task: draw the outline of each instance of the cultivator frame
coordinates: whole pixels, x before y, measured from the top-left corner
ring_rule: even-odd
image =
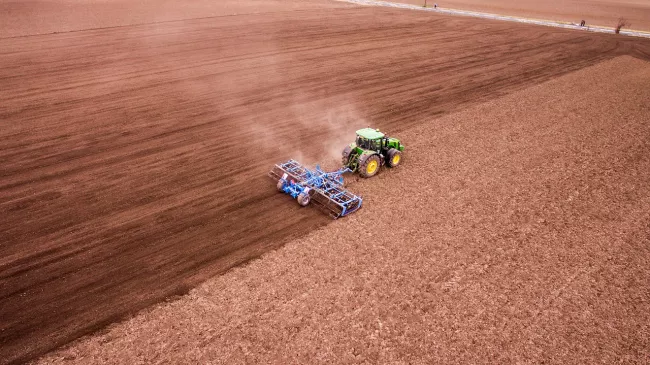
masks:
[[[307,168],[295,160],[291,160],[278,164],[269,172],[269,176],[277,181],[277,189],[287,194],[298,200],[299,204],[304,206],[311,202],[334,219],[348,215],[361,208],[362,204],[362,198],[350,192],[344,188],[343,174],[352,170],[346,168],[333,172],[325,172],[318,166],[313,170]]]

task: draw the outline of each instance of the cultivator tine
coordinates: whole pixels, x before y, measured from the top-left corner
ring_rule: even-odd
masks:
[[[269,172],[269,176],[274,179],[278,181],[285,172],[279,165],[275,165],[273,169]]]
[[[313,195],[312,200],[318,208],[327,214],[331,217],[335,219],[339,218],[345,210],[341,205],[337,204],[326,196],[319,192],[317,192]]]
[[[289,176],[294,180],[299,182],[304,180],[306,176],[307,171],[301,164],[294,160],[290,160],[286,162],[281,164],[276,164],[273,168],[269,173],[270,177],[278,181],[285,173]]]
[[[361,198],[353,194],[346,191],[343,191],[335,195],[329,195],[327,192],[317,191],[312,198],[312,200],[316,206],[326,213],[331,217],[335,219],[352,213],[361,208],[362,202]]]

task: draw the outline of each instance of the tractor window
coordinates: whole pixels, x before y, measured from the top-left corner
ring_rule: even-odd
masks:
[[[369,150],[377,151],[381,149],[382,147],[382,140],[380,139],[375,140],[371,140],[358,136],[356,142],[357,146],[364,149]]]
[[[381,149],[381,141],[379,140],[374,140],[372,141],[371,142],[371,149],[376,151]]]
[[[357,136],[357,146],[358,146],[364,149],[371,149],[370,144],[371,141],[359,136],[358,138]]]

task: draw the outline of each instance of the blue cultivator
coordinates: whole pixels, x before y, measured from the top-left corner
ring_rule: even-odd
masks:
[[[326,211],[329,215],[335,219],[339,217],[345,216],[361,208],[362,202],[362,198],[351,193],[342,186],[344,182],[342,174],[353,171],[347,168],[332,172],[325,172],[318,166],[313,170],[307,169],[295,160],[291,160],[276,165],[268,175],[277,180],[277,186],[278,190],[292,196],[296,199],[301,206],[305,206],[312,202],[319,207]]]

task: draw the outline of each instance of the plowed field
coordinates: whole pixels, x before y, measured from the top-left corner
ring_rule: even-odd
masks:
[[[346,7],[339,9],[282,11],[145,24],[0,39],[0,300],[0,363],[12,363],[29,359],[165,298],[182,293],[204,280],[330,221],[311,209],[300,209],[289,198],[279,197],[265,175],[273,164],[289,157],[307,162],[335,161],[341,148],[358,126],[372,125],[398,134],[434,117],[474,105],[626,53],[647,59],[649,43],[625,38],[390,10]]]
[[[289,243],[257,260],[206,282],[178,301],[158,305],[134,318],[45,357],[41,363],[68,364],[176,363],[263,364],[578,364],[609,363],[645,364],[650,356],[650,176],[650,109],[644,101],[650,99],[650,62],[622,56],[516,93],[418,125],[401,134],[408,149],[403,166],[367,180],[349,181],[350,189],[365,196],[363,210]]]

